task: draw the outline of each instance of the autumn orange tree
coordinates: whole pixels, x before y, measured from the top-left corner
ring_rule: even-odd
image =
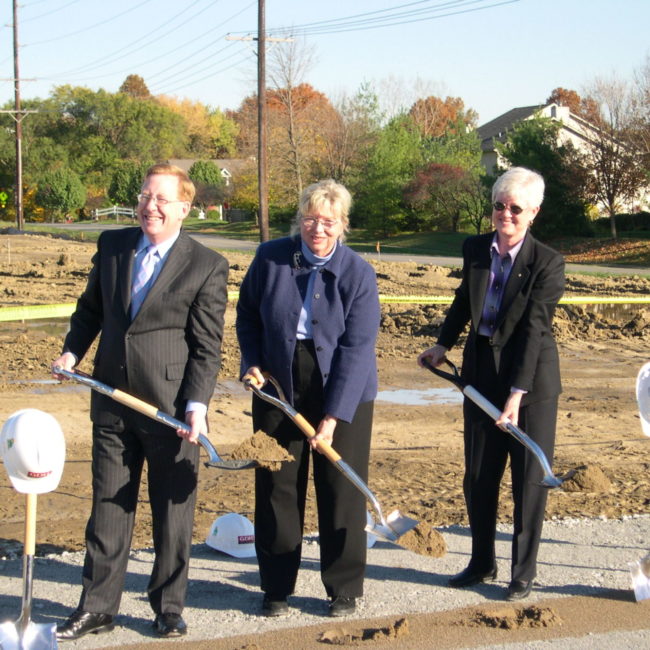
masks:
[[[432,138],[439,137],[459,127],[464,128],[475,126],[479,115],[472,109],[465,109],[463,100],[458,97],[446,97],[444,100],[435,96],[430,96],[425,98],[417,100],[409,110],[409,115],[415,124],[420,130],[423,138]]]

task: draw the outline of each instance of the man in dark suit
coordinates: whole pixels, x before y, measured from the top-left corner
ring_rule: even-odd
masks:
[[[536,573],[536,561],[543,523],[547,492],[540,484],[543,472],[527,450],[504,430],[507,421],[520,425],[543,450],[551,463],[553,455],[558,399],[561,388],[558,351],[552,333],[552,316],[564,289],[564,262],[561,255],[536,240],[529,231],[543,199],[544,183],[541,175],[523,168],[513,168],[498,178],[492,190],[494,232],[469,238],[464,243],[462,280],[444,322],[436,345],[422,353],[418,360],[439,365],[469,323],[470,327],[463,354],[462,377],[503,411],[496,423],[469,399],[464,402],[465,466],[464,491],[472,537],[472,553],[468,567],[448,581],[451,587],[464,587],[496,579],[495,541],[499,487],[509,455],[511,461],[512,489],[514,502],[511,577],[506,596],[507,600],[518,600],[529,596]]]
[[[62,353],[53,365],[70,370],[80,361],[101,331],[93,375],[100,381],[139,397],[190,425],[191,432],[175,431],[95,392],[91,394],[93,500],[92,509],[86,530],[86,553],[79,606],[57,630],[58,639],[77,639],[85,634],[112,631],[120,600],[127,566],[143,463],[147,464],[155,559],[148,587],[149,602],[155,614],[154,629],[160,637],[180,636],[188,630],[182,616],[186,592],[198,471],[198,434],[207,434],[207,407],[214,390],[219,365],[227,292],[228,263],[223,257],[192,240],[181,228],[194,197],[194,186],[182,169],[161,163],[149,169],[143,182],[137,210],[140,227],[102,232],[86,288],[78,301]]]

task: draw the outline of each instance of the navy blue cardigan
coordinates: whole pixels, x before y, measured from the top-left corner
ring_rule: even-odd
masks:
[[[334,256],[318,271],[314,285],[312,301],[312,323],[314,344],[324,387],[325,413],[347,422],[351,421],[359,404],[375,399],[377,391],[377,374],[375,346],[380,320],[380,310],[375,272],[371,266],[345,245],[338,244]],[[303,301],[300,291],[305,289],[310,271],[300,251],[300,236],[277,239],[261,244],[240,288],[236,326],[241,353],[241,374],[254,365],[271,373],[280,384],[291,401],[293,396],[292,375],[292,362],[295,350],[297,325]]]

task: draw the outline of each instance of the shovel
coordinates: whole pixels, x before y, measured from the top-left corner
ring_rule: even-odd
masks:
[[[58,648],[56,633],[56,624],[37,624],[31,621],[33,571],[35,544],[36,512],[37,506],[37,494],[26,494],[26,505],[25,536],[23,558],[23,584],[22,607],[21,615],[15,623],[7,622],[0,625],[0,649],[5,650],[50,650]]]
[[[449,359],[445,358],[446,364],[453,370],[453,374],[440,370],[425,359],[422,364],[433,373],[452,382],[467,397],[496,421],[501,416],[501,411],[482,395],[473,387],[462,380],[456,366]],[[559,488],[564,481],[568,479],[570,475],[559,477],[553,474],[550,464],[544,452],[538,444],[520,428],[511,422],[507,422],[505,426],[508,432],[535,456],[542,468],[544,475],[540,485],[549,488]]]
[[[173,428],[189,432],[190,428],[187,424],[159,410],[154,406],[118,389],[113,388],[79,371],[69,371],[57,366],[53,368],[53,372],[79,382],[102,394],[106,395],[119,402],[149,417],[165,424]],[[256,460],[223,460],[218,454],[215,448],[206,436],[199,434],[198,442],[207,453],[209,459],[204,466],[230,470],[250,469],[260,466]]]
[[[641,559],[637,561],[629,563],[632,581],[636,602],[650,598],[650,553],[649,553]]]
[[[366,531],[392,542],[396,541],[401,536],[418,525],[418,521],[403,515],[397,509],[384,517],[378,500],[361,478],[326,441],[319,440],[317,444],[318,450],[361,491],[372,505],[380,522],[373,521],[365,527]],[[275,406],[285,413],[304,434],[308,438],[313,438],[317,433],[310,423],[287,402],[283,392],[277,381],[272,376],[264,375],[274,387],[279,397],[275,397],[265,392],[249,379],[245,379],[245,384],[261,399]]]

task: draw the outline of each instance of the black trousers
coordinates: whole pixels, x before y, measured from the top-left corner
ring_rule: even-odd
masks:
[[[257,468],[255,478],[255,536],[262,591],[280,596],[293,594],[300,563],[310,455],[313,459],[313,470],[318,516],[321,568],[321,576],[327,595],[357,597],[362,595],[366,561],[366,513],[365,498],[334,465],[318,452],[312,453],[305,436],[280,410],[254,396],[253,401],[253,421],[255,430],[261,429],[273,437],[295,457],[296,461],[284,463],[278,472]],[[316,428],[323,416],[323,386],[311,340],[298,343],[293,363],[294,397],[293,406]],[[333,446],[350,466],[367,482],[373,409],[374,401],[359,404],[352,423],[338,421],[334,434]]]
[[[143,465],[146,459],[148,472],[148,490],[152,516],[152,529],[155,558],[147,592],[154,613],[181,613],[184,606],[187,584],[198,471],[199,447],[179,438],[173,430],[125,408],[125,416],[111,427],[93,425],[92,471],[93,495],[92,510],[86,529],[86,552],[82,581],[83,587],[79,607],[87,611],[114,615],[118,612],[127,567]]]
[[[514,503],[511,572],[512,580],[530,581],[536,576],[536,563],[543,523],[548,490],[539,485],[544,473],[534,455],[512,436],[495,426],[491,418],[466,398],[464,406],[465,428],[465,466],[464,491],[472,537],[472,554],[470,566],[478,571],[487,571],[495,566],[495,542],[499,489],[508,458],[511,463],[512,494]],[[518,424],[542,449],[551,464],[553,460],[558,398],[554,397],[520,407]],[[488,340],[479,336],[478,348],[479,378],[474,387],[499,408],[503,407],[511,387],[500,385]]]

